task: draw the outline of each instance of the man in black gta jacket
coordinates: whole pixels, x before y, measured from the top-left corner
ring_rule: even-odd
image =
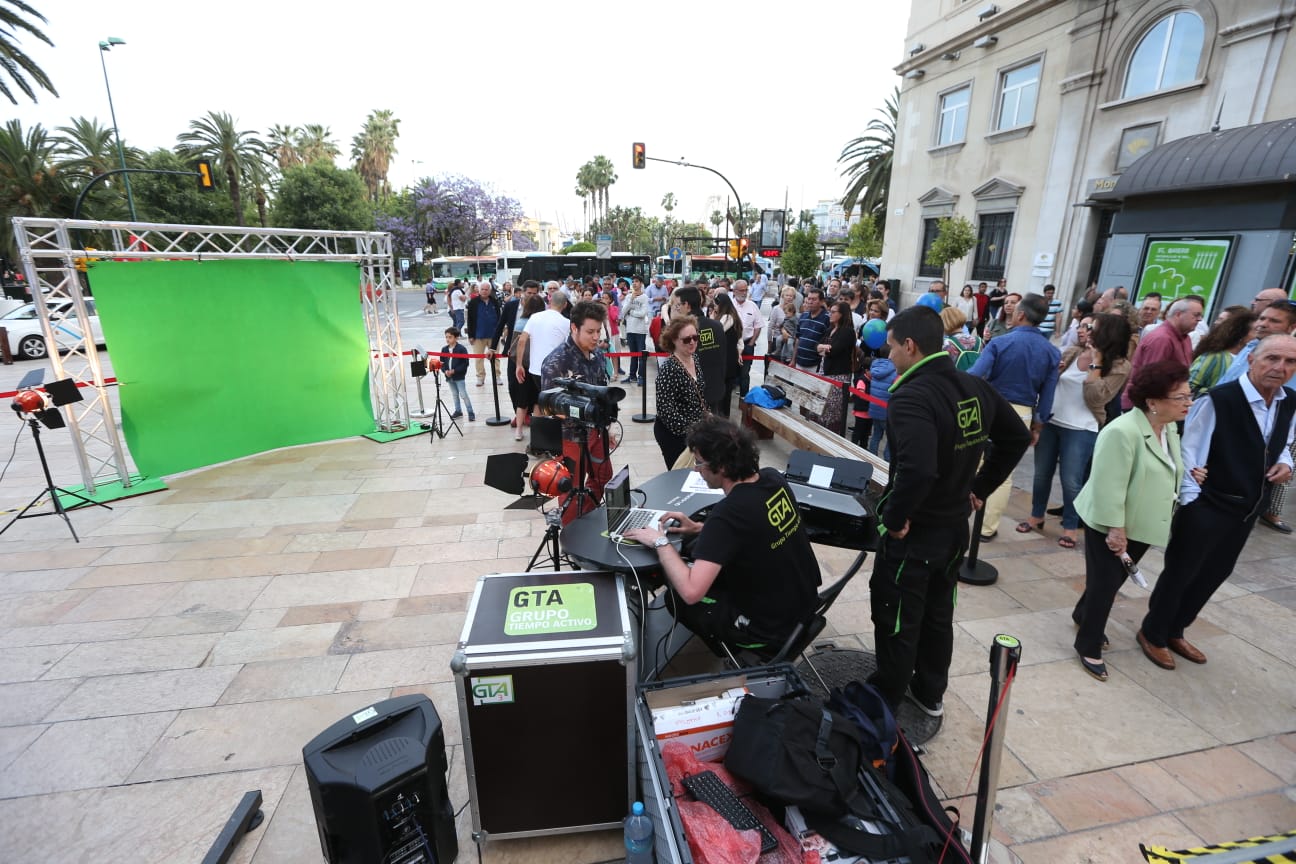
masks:
[[[952,623],[957,577],[969,540],[968,517],[1000,483],[1005,481],[1030,443],[1030,432],[1008,402],[983,380],[957,370],[943,346],[943,326],[938,313],[918,305],[896,315],[887,326],[890,357],[899,372],[888,406],[887,436],[893,442],[888,484],[879,506],[881,540],[870,585],[878,669],[870,679],[894,708],[907,694],[927,715],[940,718],[953,647]]]

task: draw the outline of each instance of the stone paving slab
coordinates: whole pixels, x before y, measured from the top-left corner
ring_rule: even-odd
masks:
[[[510,430],[475,424],[464,438],[411,438],[385,445],[358,439],[279,451],[169,478],[167,491],[71,514],[84,543],[74,545],[59,519],[26,520],[1,537],[0,614],[0,861],[119,860],[168,862],[198,859],[244,790],[262,788],[268,821],[240,844],[235,862],[322,861],[299,751],[308,739],[350,711],[390,696],[419,692],[430,696],[444,720],[462,861],[474,859],[461,733],[450,661],[473,587],[482,573],[522,571],[541,539],[544,525],[534,512],[502,510],[513,498],[480,483],[487,455],[517,450]],[[1083,554],[1057,548],[1058,522],[1050,518],[1042,535],[1012,532],[1028,505],[1029,471],[1018,482],[998,538],[981,549],[1001,574],[995,586],[960,588],[945,726],[924,757],[937,785],[971,817],[970,788],[988,700],[987,649],[996,632],[1009,632],[1023,640],[1023,659],[1010,701],[994,834],[997,860],[1058,863],[1137,861],[1137,842],[1182,846],[1296,828],[1296,539],[1256,529],[1232,578],[1209,604],[1191,633],[1211,662],[1166,673],[1147,662],[1132,640],[1148,591],[1123,588],[1109,623],[1111,680],[1102,685],[1085,675],[1074,658],[1069,612],[1083,586]],[[619,831],[489,843],[483,861],[576,864],[619,857]],[[847,649],[872,646],[867,564],[831,612],[824,637]],[[627,422],[618,461],[640,482],[662,470],[650,426]],[[21,450],[0,493],[0,508],[25,504],[39,475],[32,455]],[[70,446],[52,434],[49,451],[59,480],[76,477]],[[818,548],[826,579],[842,572],[854,553]],[[706,651],[685,651],[673,672],[719,668]],[[788,451],[779,442],[764,442],[764,464],[783,467]],[[1149,579],[1158,578],[1162,556],[1154,549],[1143,562]]]

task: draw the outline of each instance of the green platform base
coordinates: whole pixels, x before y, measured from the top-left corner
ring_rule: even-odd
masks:
[[[128,488],[119,481],[97,483],[93,494],[87,493],[84,486],[68,487],[60,487],[61,491],[72,493],[98,503],[108,502],[164,490],[168,487],[161,479],[149,478],[139,475],[131,475],[131,484]],[[73,495],[59,494],[60,501],[65,509],[70,510],[89,505]]]
[[[427,434],[429,430],[421,428],[417,421],[412,421],[410,427],[405,430],[396,432],[389,432],[375,431],[364,435],[364,437],[379,443],[386,443],[418,435]]]

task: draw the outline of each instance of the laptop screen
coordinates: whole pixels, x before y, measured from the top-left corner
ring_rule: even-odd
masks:
[[[605,486],[604,495],[604,501],[607,510],[608,526],[608,531],[614,531],[626,514],[630,507],[630,491],[629,470],[627,465],[621,469]]]

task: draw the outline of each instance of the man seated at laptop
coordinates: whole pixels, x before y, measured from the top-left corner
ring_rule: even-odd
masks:
[[[744,648],[777,650],[798,623],[804,621],[816,606],[820,572],[791,490],[777,469],[759,467],[759,453],[753,434],[713,415],[697,423],[687,435],[687,446],[696,459],[696,469],[709,487],[723,490],[725,496],[713,506],[705,522],[698,522],[675,510],[662,516],[662,528],[646,527],[629,530],[625,536],[657,551],[667,581],[684,606],[677,607],[679,620],[718,653],[723,654],[718,642]],[[688,563],[668,541],[666,531],[696,537],[692,550],[693,561]]]

